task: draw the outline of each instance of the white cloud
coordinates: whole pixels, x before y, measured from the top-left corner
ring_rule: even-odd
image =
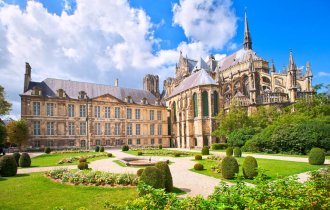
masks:
[[[323,77],[330,77],[330,72],[322,72],[322,71],[318,73],[318,76]]]
[[[190,38],[195,42],[201,42],[208,46],[206,47],[217,49],[222,49],[228,42],[236,33],[236,23],[237,19],[234,12],[232,8],[232,4],[231,0],[180,0],[179,4],[174,4],[173,9],[174,16],[173,19],[174,24],[180,25],[183,29],[186,36]]]

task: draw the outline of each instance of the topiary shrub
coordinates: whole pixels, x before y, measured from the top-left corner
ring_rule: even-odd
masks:
[[[19,162],[20,156],[21,156],[19,152],[15,152],[14,151],[13,156],[16,162],[17,166],[19,166]]]
[[[258,166],[257,161],[254,157],[250,156],[246,156],[243,163],[243,173],[244,177],[248,179],[252,179],[258,175]]]
[[[140,151],[136,154],[139,156],[143,155],[143,152]]]
[[[78,169],[83,170],[89,169],[88,168],[88,164],[85,162],[80,162],[78,165]]]
[[[171,192],[173,189],[173,181],[170,169],[167,163],[162,161],[158,162],[155,165],[156,168],[160,169],[163,175],[164,185],[166,193],[167,192]]]
[[[173,153],[173,156],[176,157],[180,157],[182,155],[179,153]]]
[[[223,178],[227,179],[231,179],[234,178],[235,174],[239,172],[239,166],[237,160],[232,156],[227,156],[222,160],[221,165],[221,171]]]
[[[195,160],[202,160],[202,156],[200,155],[195,155]]]
[[[100,152],[104,152],[105,149],[104,146],[101,146],[100,148]]]
[[[139,169],[138,168],[137,175],[138,176],[140,177],[142,174],[144,170],[143,168]]]
[[[204,168],[203,164],[199,163],[197,163],[194,165],[194,169],[197,170],[203,170]]]
[[[28,153],[22,153],[19,160],[19,166],[22,167],[30,167],[31,165],[31,159]]]
[[[100,151],[100,147],[97,145],[95,148],[95,152],[99,152]]]
[[[233,154],[233,148],[232,147],[228,147],[226,150],[226,156],[232,156]]]
[[[50,154],[51,153],[51,149],[48,147],[46,147],[44,151],[46,154]]]
[[[240,148],[239,147],[235,147],[233,151],[234,157],[241,157],[242,156],[242,152]]]
[[[323,149],[319,148],[312,148],[310,152],[309,153],[309,163],[312,165],[323,165],[325,161],[325,153]]]
[[[157,147],[160,149],[162,149],[163,148],[161,144]]]
[[[112,157],[112,153],[107,153],[107,155],[108,157]]]
[[[85,162],[87,162],[87,159],[84,157],[80,157],[79,160],[80,163]]]
[[[146,167],[140,177],[140,181],[142,181],[146,184],[152,186],[152,187],[157,189],[160,188],[164,188],[164,180],[162,172],[157,167],[153,166],[148,166],[150,167]]]
[[[218,150],[225,149],[229,146],[225,143],[215,143],[211,145],[211,149],[214,150]]]
[[[129,150],[129,146],[127,145],[123,145],[122,147],[122,151],[128,151]]]
[[[204,146],[202,149],[201,153],[203,154],[201,155],[209,155],[209,147],[208,146]]]
[[[11,155],[5,155],[0,158],[0,175],[4,177],[6,177],[15,176],[17,173],[17,164],[15,158]]]

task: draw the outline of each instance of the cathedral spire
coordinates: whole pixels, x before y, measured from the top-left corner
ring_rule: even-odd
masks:
[[[296,68],[293,57],[292,50],[293,49],[290,49],[289,64],[288,69],[289,67],[289,71],[294,70],[296,70]]]
[[[274,60],[272,60],[271,72],[275,73],[276,71],[275,67]]]
[[[250,34],[248,23],[247,15],[246,13],[246,9],[245,12],[245,20],[244,35],[244,43],[243,43],[245,51],[246,50],[251,50],[252,48],[252,40]]]

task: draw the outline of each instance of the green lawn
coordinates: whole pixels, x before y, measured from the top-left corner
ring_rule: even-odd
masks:
[[[126,164],[119,160],[113,160],[113,162],[122,167],[126,167],[139,168],[145,168],[145,166],[127,166]]]
[[[80,207],[85,207],[88,209],[103,209],[103,206],[106,201],[116,204],[124,204],[125,201],[137,198],[137,192],[135,187],[119,188],[94,187],[90,186],[75,186],[56,183],[45,177],[43,173],[32,173],[30,174],[20,174],[14,177],[0,177],[1,194],[0,199],[0,209],[12,210],[23,209],[29,210],[42,209],[53,209],[56,207],[62,207],[67,210],[76,209]]]
[[[270,180],[274,180],[274,179],[288,176],[318,169],[325,166],[325,165],[321,166],[313,165],[308,164],[308,163],[288,161],[275,160],[261,159],[257,159],[259,169],[264,169],[267,176],[269,176]],[[209,176],[211,176],[217,178],[222,178],[220,173],[217,173],[211,170],[211,168],[218,165],[217,161],[205,159],[197,162],[204,164],[204,170],[200,171],[194,170],[196,169],[191,169],[191,171]],[[239,175],[243,175],[241,165],[243,164],[244,158],[236,158],[240,164]],[[245,181],[253,183],[253,180],[247,180]]]
[[[143,149],[139,150],[132,150],[126,151],[124,152],[133,155],[138,156],[138,152],[143,152],[143,155],[140,156],[167,156],[174,157],[174,154],[177,153],[181,153],[180,157],[195,156],[193,155],[202,154],[198,152],[192,152],[178,151],[174,150],[158,149],[154,149],[150,150],[146,149]]]
[[[31,159],[31,167],[36,167],[55,166],[73,165],[77,165],[78,163],[78,161],[76,161],[72,163],[58,164],[58,162],[64,158],[80,156],[84,156],[94,154],[103,154],[99,152],[90,152],[88,153],[73,153],[53,154],[45,154],[35,157]],[[100,156],[102,157],[89,158],[87,161],[89,162],[101,159],[110,158],[106,156]]]

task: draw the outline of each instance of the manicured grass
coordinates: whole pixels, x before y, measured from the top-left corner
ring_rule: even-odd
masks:
[[[307,163],[299,162],[287,161],[275,160],[261,159],[257,159],[258,164],[259,168],[265,170],[265,175],[269,176],[269,180],[274,180],[274,179],[288,176],[305,172],[319,169],[320,168],[325,167],[325,165],[318,166],[316,165],[311,165]],[[194,170],[196,169],[191,169],[191,171],[213,177],[222,179],[221,173],[217,173],[211,170],[211,168],[218,165],[217,161],[206,159],[202,160],[196,161],[204,165],[204,170],[200,171]],[[243,176],[242,169],[241,167],[243,163],[244,159],[245,158],[236,158],[240,164],[239,175]],[[253,183],[255,181],[251,180],[247,180],[245,181]]]
[[[114,160],[112,161],[122,167],[126,167],[139,168],[145,168],[145,166],[127,166],[126,164],[119,160]]]
[[[178,151],[174,150],[158,149],[154,149],[150,150],[146,149],[143,149],[139,150],[132,150],[126,151],[124,152],[133,155],[138,156],[138,152],[143,152],[143,155],[139,155],[142,156],[167,156],[174,157],[174,154],[178,153],[182,153],[182,155],[180,155],[180,157],[195,156],[193,155],[202,154],[198,152],[192,152]]]
[[[30,174],[20,174],[14,177],[0,177],[1,192],[0,201],[1,204],[0,209],[12,210],[21,209],[31,210],[40,209],[53,209],[56,207],[61,207],[64,209],[77,209],[80,207],[85,207],[88,209],[103,209],[104,202],[108,201],[115,204],[124,204],[126,200],[131,200],[137,198],[137,192],[135,187],[119,188],[94,187],[90,186],[76,186],[57,183],[45,177],[43,173],[32,173]]]
[[[78,161],[75,161],[71,163],[58,164],[58,162],[64,158],[90,155],[93,154],[103,154],[99,152],[90,152],[88,153],[73,153],[53,154],[45,154],[35,157],[31,159],[31,167],[36,167],[55,166],[75,165],[79,164],[78,163]],[[87,161],[89,162],[101,159],[110,158],[106,156],[99,156],[101,157],[89,158]],[[113,158],[113,157],[114,156],[110,157]]]

